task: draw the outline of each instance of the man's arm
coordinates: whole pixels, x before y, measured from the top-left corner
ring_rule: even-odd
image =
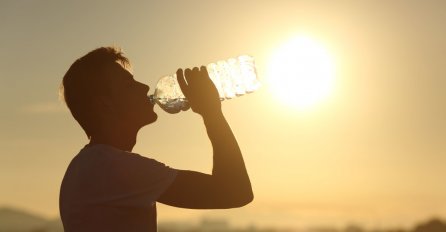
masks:
[[[165,204],[185,208],[197,208],[204,209],[240,207],[247,204],[253,200],[253,195],[250,182],[239,146],[221,110],[221,105],[217,91],[209,77],[206,70],[203,66],[200,71],[196,68],[185,71],[187,83],[185,82],[181,69],[177,73],[178,81],[183,92],[187,98],[193,111],[201,115],[204,121],[208,136],[212,144],[213,150],[213,166],[212,175],[191,171],[180,170],[176,178],[171,185],[160,197],[158,201]]]

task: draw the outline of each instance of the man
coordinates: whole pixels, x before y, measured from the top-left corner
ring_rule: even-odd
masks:
[[[92,51],[74,62],[64,76],[62,85],[66,102],[73,116],[84,130],[90,142],[73,158],[68,167],[61,185],[60,196],[60,212],[65,231],[69,232],[108,231],[133,231],[156,232],[156,202],[178,207],[196,209],[218,209],[244,206],[253,200],[253,195],[250,182],[238,144],[222,112],[218,92],[209,77],[205,67],[177,71],[178,82],[193,111],[202,116],[213,150],[213,169],[211,175],[192,171],[173,169],[155,160],[141,156],[132,152],[139,129],[156,121],[157,115],[147,97],[149,86],[133,80],[133,75],[128,71],[129,61],[117,48],[103,47]],[[184,155],[179,148],[178,155]]]

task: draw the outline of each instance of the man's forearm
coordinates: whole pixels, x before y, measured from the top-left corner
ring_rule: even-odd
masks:
[[[212,174],[221,185],[229,191],[240,194],[246,197],[252,198],[252,191],[250,181],[246,169],[240,148],[230,127],[221,111],[214,113],[216,114],[203,116],[208,135],[213,147],[213,169]]]

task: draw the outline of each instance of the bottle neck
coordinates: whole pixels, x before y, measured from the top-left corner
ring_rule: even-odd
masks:
[[[148,100],[149,100],[151,104],[156,104],[155,95],[153,94],[149,95],[148,96]]]

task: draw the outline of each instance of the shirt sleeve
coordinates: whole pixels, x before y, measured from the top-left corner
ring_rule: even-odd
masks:
[[[95,203],[115,206],[138,207],[151,206],[170,185],[176,177],[177,170],[173,169],[158,161],[133,153],[123,152],[119,152],[110,156],[102,166],[97,168],[104,173],[97,173],[100,177],[100,181],[96,181],[96,186],[91,186],[98,191],[95,199]],[[97,180],[97,178],[92,178]]]

